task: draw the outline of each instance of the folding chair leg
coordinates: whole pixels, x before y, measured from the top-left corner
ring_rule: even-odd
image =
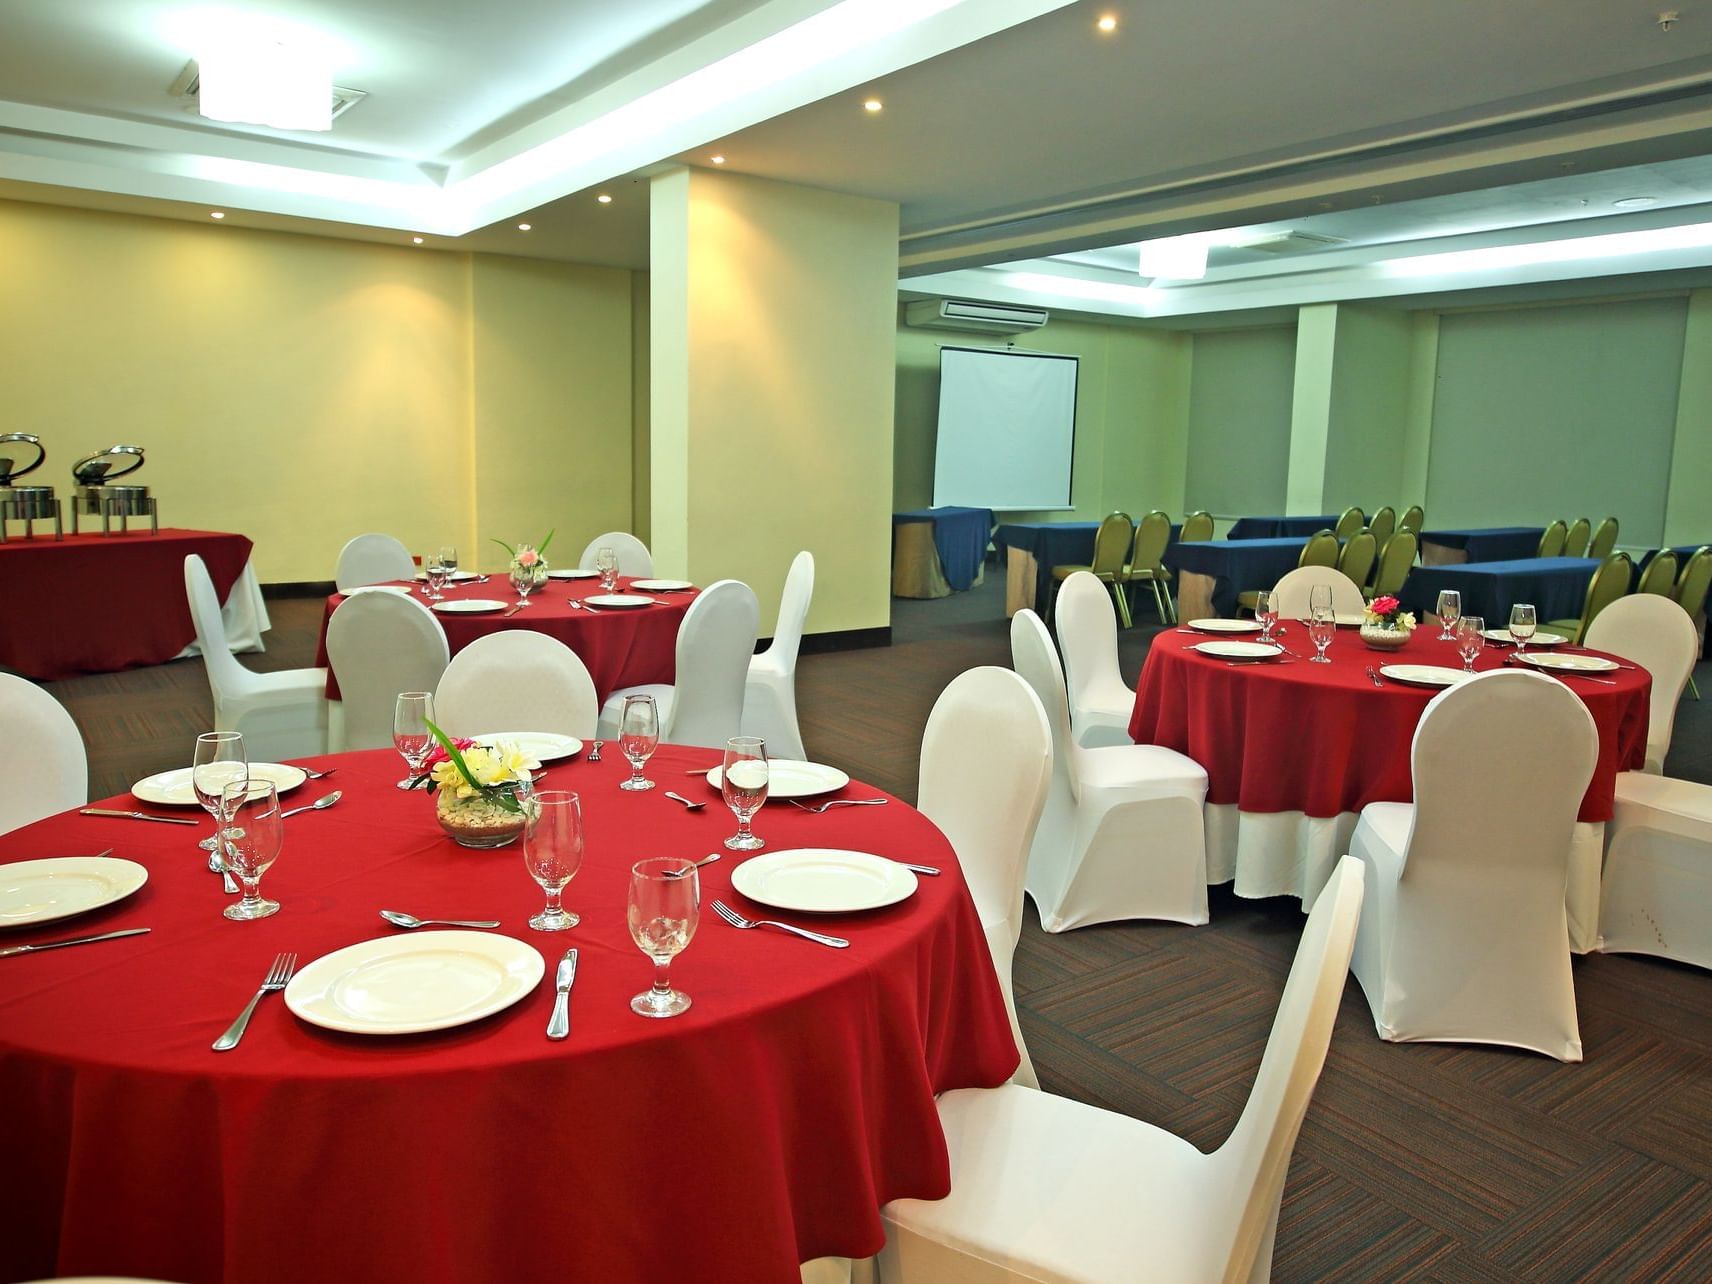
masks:
[[[1160,584],[1157,579],[1152,579],[1151,584],[1155,600],[1157,617],[1162,625],[1169,623],[1165,605],[1168,595],[1162,594]]]
[[[1691,673],[1688,682],[1688,686],[1694,700],[1699,701],[1700,697],[1697,686]]]
[[[1122,627],[1127,629],[1133,625],[1127,597],[1126,586],[1114,580],[1112,584],[1112,590],[1115,600]]]

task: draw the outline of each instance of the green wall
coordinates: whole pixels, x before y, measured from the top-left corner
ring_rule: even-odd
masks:
[[[1288,465],[1296,343],[1295,327],[1274,327],[1264,329],[1204,332],[1193,336],[1188,418],[1186,508],[1226,515],[1284,512],[1286,471]]]

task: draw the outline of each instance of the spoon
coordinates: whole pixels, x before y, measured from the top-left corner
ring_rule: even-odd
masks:
[[[720,860],[722,856],[718,853],[713,853],[692,864],[692,868],[697,869]],[[672,878],[680,878],[686,875],[687,871],[666,871],[663,877]]]
[[[401,928],[412,929],[430,925],[441,925],[471,928],[494,928],[500,925],[498,920],[448,920],[422,919],[406,913],[388,909],[379,911],[381,917],[389,923]]]
[[[693,801],[670,790],[664,792],[664,796],[684,806],[687,811],[701,810],[706,804],[703,802]]]
[[[342,797],[342,790],[334,790],[311,804],[291,809],[280,814],[282,820],[291,816],[312,810],[324,810],[336,804]]]

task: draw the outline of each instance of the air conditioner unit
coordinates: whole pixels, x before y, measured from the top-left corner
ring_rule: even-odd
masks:
[[[945,329],[986,333],[1016,333],[1037,329],[1046,324],[1050,316],[1046,309],[949,299],[929,299],[907,303],[905,311],[906,324],[912,327]]]

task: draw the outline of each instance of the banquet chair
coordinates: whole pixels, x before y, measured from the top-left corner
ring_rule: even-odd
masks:
[[[1712,785],[1626,771],[1617,776],[1612,819],[1607,825],[1600,905],[1600,949],[1605,952],[1642,953],[1712,970]]]
[[[6,833],[89,801],[86,749],[78,728],[68,711],[47,691],[21,676],[0,672],[0,833]]]
[[[598,736],[616,740],[625,697],[632,694],[653,694],[658,707],[661,742],[724,749],[727,740],[740,734],[749,662],[757,641],[759,609],[754,591],[741,581],[726,579],[709,586],[692,601],[680,626],[675,647],[675,684],[643,684],[614,691],[600,711]]]
[[[406,691],[434,691],[449,660],[449,642],[438,617],[414,598],[385,592],[351,595],[335,609],[326,629],[326,651],[341,697],[330,711],[329,748],[334,751],[393,747],[394,715],[398,693]]]
[[[1567,533],[1567,525],[1560,518],[1550,523],[1543,532],[1535,555],[1540,558],[1551,558],[1563,556]]]
[[[652,577],[655,573],[651,552],[634,534],[620,531],[612,531],[596,537],[585,547],[578,564],[579,569],[590,570],[596,569],[596,558],[601,547],[611,547],[617,556],[619,574],[628,577]]]
[[[1619,522],[1615,516],[1607,516],[1594,531],[1587,552],[1588,557],[1602,560],[1614,553],[1619,531]]]
[[[1127,607],[1129,586],[1135,583],[1146,583],[1152,588],[1158,620],[1163,624],[1176,620],[1168,588],[1161,590],[1170,577],[1161,559],[1171,539],[1169,515],[1156,510],[1145,515],[1136,526],[1130,557],[1122,569],[1120,593]]]
[[[921,743],[917,806],[951,842],[979,915],[1006,1003],[1021,1061],[1012,1082],[1038,1088],[1038,1081],[1017,1020],[1012,983],[1012,961],[1023,923],[1024,881],[1028,856],[1052,777],[1052,736],[1043,707],[1029,685],[1012,671],[990,665],[967,670],[951,681],[934,704]],[[1105,595],[1096,582],[1095,594]]]
[[[1392,535],[1384,544],[1380,552],[1369,595],[1369,600],[1386,595],[1396,595],[1401,591],[1414,564],[1418,551],[1418,539],[1412,532],[1400,531]]]
[[[1117,623],[1111,602],[1100,583],[1087,573],[1069,576],[1060,592],[1056,625],[1067,684],[1071,733],[1083,748],[1133,745],[1127,726],[1134,709],[1135,693],[1122,679],[1119,665]]]
[[[1589,556],[1588,548],[1591,526],[1589,518],[1583,517],[1575,520],[1568,526],[1562,556],[1579,558]]]
[[[1198,542],[1212,540],[1214,532],[1214,520],[1211,514],[1205,510],[1199,510],[1186,516],[1179,535],[1179,542]]]
[[[1059,564],[1052,567],[1054,582],[1054,597],[1048,608],[1049,619],[1055,609],[1056,589],[1071,575],[1078,572],[1089,572],[1111,588],[1124,628],[1130,627],[1131,621],[1127,600],[1120,582],[1126,559],[1130,551],[1134,524],[1127,513],[1117,511],[1108,515],[1102,520],[1096,533],[1092,564]]]
[[[352,538],[342,548],[337,561],[335,580],[338,591],[344,593],[355,587],[398,581],[410,581],[415,577],[416,567],[408,548],[393,536],[380,533],[367,533]]]
[[[1370,582],[1377,553],[1376,541],[1370,532],[1362,530],[1349,538],[1340,551],[1337,568],[1358,587]]]
[[[1375,512],[1369,521],[1367,529],[1374,537],[1377,546],[1382,550],[1397,528],[1395,508],[1387,504]]]
[[[249,761],[257,762],[316,754],[326,751],[329,710],[325,694],[327,671],[322,668],[303,668],[263,673],[251,672],[231,654],[216,592],[202,557],[190,553],[184,563],[186,591],[197,640],[209,680],[214,708],[213,730],[242,732]]]
[[[815,566],[813,554],[803,549],[793,559],[784,584],[775,632],[767,650],[749,660],[741,733],[764,738],[770,754],[784,758],[806,759],[798,720],[795,695],[796,668],[801,639],[812,600]]]
[[[1298,568],[1316,566],[1335,569],[1340,555],[1340,548],[1335,534],[1330,530],[1322,530],[1307,539],[1304,543],[1298,559]],[[1258,590],[1244,590],[1237,595],[1238,608],[1252,612],[1257,604]]]
[[[1273,590],[1275,608],[1280,619],[1306,620],[1309,615],[1311,588],[1321,585],[1330,585],[1334,612],[1340,615],[1361,615],[1365,605],[1362,590],[1356,582],[1334,567],[1306,566],[1293,569],[1280,578]]]
[[[436,721],[449,735],[467,737],[498,732],[542,732],[589,740],[597,734],[598,699],[594,683],[582,660],[562,641],[535,630],[508,630],[479,637],[452,657],[435,689]]]
[[[1579,807],[1595,765],[1599,737],[1585,703],[1562,682],[1533,672],[1494,669],[1441,692],[1427,704],[1411,744],[1414,803],[1372,803],[1362,810],[1349,850],[1368,867],[1367,892],[1352,963],[1382,1040],[1443,1041],[1486,1043],[1530,1049],[1569,1062],[1582,1058],[1571,973],[1566,896],[1569,850]],[[1540,746],[1550,746],[1549,760],[1542,766]]]
[[[1539,624],[1540,630],[1564,635],[1575,646],[1583,645],[1588,627],[1605,608],[1628,593],[1633,577],[1633,567],[1627,553],[1617,553],[1603,562],[1595,571],[1589,582],[1584,601],[1584,608],[1580,617],[1554,620]]]
[[[1673,551],[1666,549],[1656,553],[1642,571],[1635,591],[1637,595],[1659,595],[1669,598],[1673,596],[1678,576],[1678,559]]]
[[[1672,598],[1696,621],[1697,633],[1702,631],[1709,587],[1712,588],[1712,546],[1702,545],[1691,555],[1679,575]],[[1691,673],[1688,685],[1689,693],[1697,702],[1700,698],[1696,683]]]
[[[950,1091],[939,1098],[939,1113],[950,1157],[951,1191],[943,1200],[896,1199],[880,1210],[887,1237],[876,1263],[884,1284],[976,1284],[1030,1281],[1261,1281],[1269,1279],[1278,1219],[1290,1159],[1329,1047],[1363,898],[1362,868],[1344,856],[1307,918],[1252,1088],[1229,1137],[1210,1154],[1165,1130],[1112,1111],[1016,1086]]]
[[[1678,703],[1698,656],[1699,639],[1691,619],[1683,609],[1667,597],[1649,594],[1624,597],[1608,606],[1588,628],[1585,643],[1591,649],[1608,652],[1643,667],[1652,678],[1644,772],[1662,775],[1671,740]]]
[[[1406,509],[1398,523],[1398,530],[1407,531],[1416,535],[1418,540],[1424,525],[1424,510],[1421,505],[1415,504]]]
[[[1043,929],[1052,933],[1094,923],[1154,917],[1196,925],[1208,922],[1203,806],[1208,785],[1206,772],[1199,764],[1171,749],[1148,744],[1082,749],[1071,733],[1065,678],[1053,641],[1036,613],[1026,608],[1013,617],[1011,632],[1013,666],[1042,702],[1053,734],[1053,781],[1029,857],[1026,887],[1038,907]]]
[[[1366,522],[1365,514],[1359,507],[1351,506],[1342,511],[1333,532],[1340,541],[1348,541],[1365,528]]]

